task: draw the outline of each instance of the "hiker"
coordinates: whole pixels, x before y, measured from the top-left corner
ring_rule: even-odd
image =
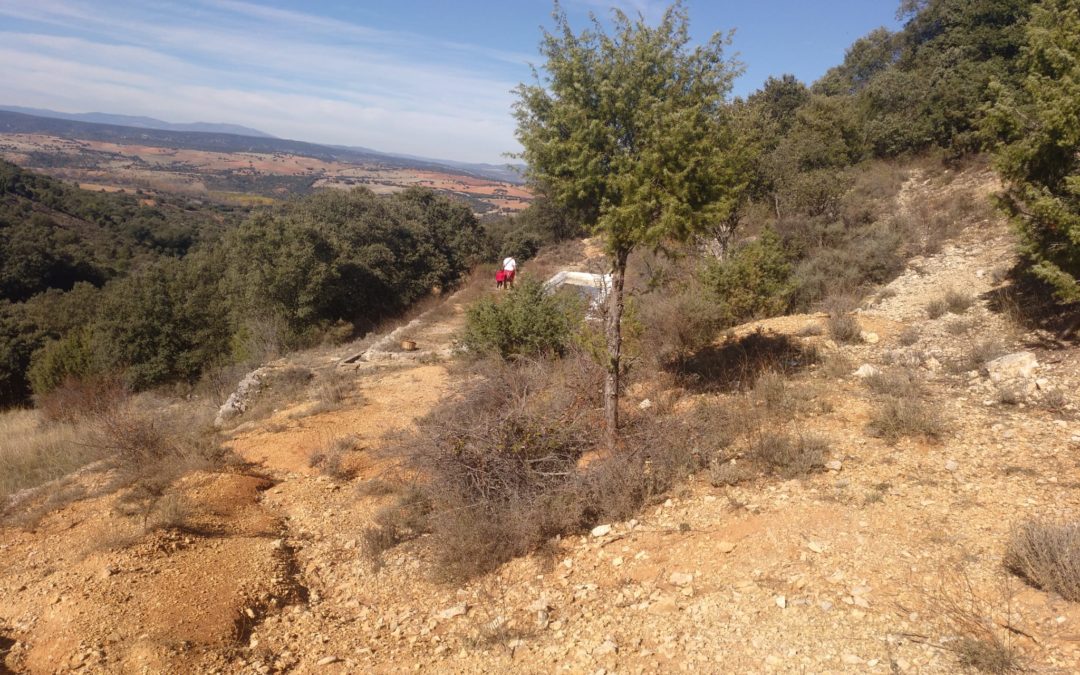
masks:
[[[497,271],[495,278],[497,289],[501,289],[505,287],[506,279],[507,274],[505,270],[501,269]]]
[[[503,261],[501,270],[505,273],[504,277],[505,287],[510,287],[512,289],[517,265],[516,260],[511,256],[507,256]]]

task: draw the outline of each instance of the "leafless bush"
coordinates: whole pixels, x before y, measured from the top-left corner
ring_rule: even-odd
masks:
[[[373,526],[367,528],[361,533],[360,544],[361,553],[374,564],[380,564],[383,553],[399,544],[427,531],[429,527],[427,518],[432,506],[422,491],[413,486],[405,490],[404,494],[392,504],[384,507],[375,514]]]
[[[821,362],[821,374],[830,379],[838,379],[846,377],[850,375],[853,369],[853,365],[850,359],[838,352],[834,352],[828,354]]]
[[[129,405],[114,410],[95,421],[89,443],[101,453],[114,475],[112,487],[123,491],[116,507],[125,515],[141,518],[144,527],[148,527],[160,501],[168,495],[174,483],[187,473],[214,468],[229,461],[229,454],[186,415],[163,416],[158,412]]]
[[[1031,520],[1020,525],[1013,530],[1005,551],[1004,564],[1007,570],[1019,576],[1037,588],[1057,593],[1069,601],[1080,601],[1080,522],[1059,523]]]
[[[853,315],[849,313],[831,312],[827,320],[827,325],[830,336],[838,343],[856,343],[861,341],[861,327],[857,318]]]
[[[46,421],[76,423],[85,419],[102,415],[122,404],[129,396],[129,391],[121,378],[109,376],[97,376],[81,379],[69,376],[57,387],[48,394],[36,397],[36,406],[41,412],[42,416]]]
[[[890,396],[881,402],[872,414],[867,430],[873,435],[883,438],[890,443],[894,443],[904,436],[921,436],[933,439],[941,438],[945,431],[945,424],[934,409],[915,398],[898,398]]]
[[[997,675],[1024,671],[1023,662],[1013,642],[1012,623],[1013,618],[1008,599],[1010,595],[1006,579],[1001,590],[1001,597],[996,600],[981,596],[963,569],[944,569],[941,586],[928,601],[930,616],[941,622],[950,635],[933,646],[954,654],[962,669]]]
[[[964,372],[981,369],[989,362],[1008,353],[1009,349],[999,337],[994,337],[976,342],[955,362],[951,364],[951,369],[957,372]]]
[[[355,381],[347,375],[337,370],[333,370],[321,376],[313,387],[313,397],[316,403],[308,413],[315,414],[339,409],[350,398],[355,398],[353,391],[355,387]]]
[[[332,477],[338,480],[348,480],[355,475],[355,468],[348,466],[347,457],[357,449],[358,442],[355,436],[345,436],[336,439],[321,449],[312,454],[309,460],[309,466],[318,470],[325,475]]]

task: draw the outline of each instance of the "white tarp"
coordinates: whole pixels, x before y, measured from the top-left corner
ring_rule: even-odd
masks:
[[[582,272],[560,271],[544,283],[544,290],[550,292],[565,288],[573,290],[588,298],[593,309],[599,307],[603,302],[611,285],[611,274],[595,274]]]

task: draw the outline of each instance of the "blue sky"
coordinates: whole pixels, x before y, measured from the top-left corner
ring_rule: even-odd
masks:
[[[244,124],[282,137],[466,161],[505,161],[501,154],[517,150],[510,111],[515,85],[530,78],[529,63],[536,63],[541,26],[551,26],[549,0],[366,1],[334,0],[0,0],[0,61],[6,65],[0,84],[0,104],[50,108],[67,112],[103,112],[151,116],[174,122],[210,121]],[[839,61],[852,41],[879,26],[898,28],[894,15],[899,0],[687,0],[693,34],[702,41],[715,32],[736,29],[732,48],[747,67],[734,92],[744,96],[759,87],[769,75],[792,73],[810,83]],[[563,0],[573,25],[583,27],[590,11],[606,16],[611,5],[655,21],[668,3],[651,0]]]

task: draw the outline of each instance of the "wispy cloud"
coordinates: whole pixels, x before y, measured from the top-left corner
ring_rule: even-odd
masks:
[[[367,26],[305,12],[262,6],[240,0],[195,0],[182,4],[153,0],[112,3],[106,10],[88,0],[0,0],[0,15],[18,26],[0,34],[0,60],[13,65],[0,83],[0,102],[77,111],[95,110],[150,115],[176,121],[225,121],[253,126],[280,136],[323,142],[361,145],[414,154],[446,156],[470,160],[497,161],[504,152],[514,150],[511,90],[528,55]]]

